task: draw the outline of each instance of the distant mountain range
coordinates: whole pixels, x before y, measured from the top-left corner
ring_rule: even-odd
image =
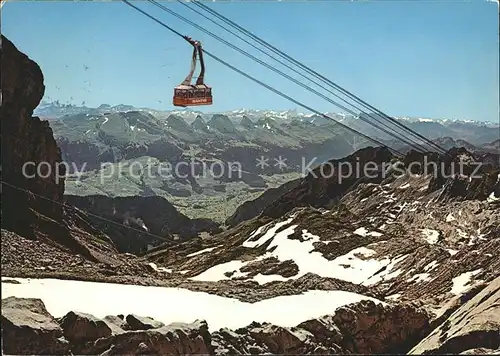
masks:
[[[125,105],[110,106],[104,104],[96,108],[63,105],[57,103],[42,103],[37,109],[37,115],[48,119],[65,161],[80,168],[85,164],[85,173],[78,181],[71,177],[66,183],[66,192],[73,195],[142,196],[160,195],[172,201],[182,212],[191,217],[209,216],[216,220],[222,221],[247,199],[254,198],[264,190],[275,187],[301,174],[306,162],[314,161],[313,167],[329,159],[344,157],[359,149],[374,144],[341,127],[333,121],[318,115],[301,113],[294,110],[283,111],[243,109],[211,114],[188,110],[162,111]],[[100,183],[99,172],[103,163],[133,162],[139,160],[144,163],[156,167],[162,162],[173,164],[180,162],[189,162],[192,158],[206,162],[220,162],[225,165],[235,161],[241,163],[242,175],[237,178],[223,177],[217,180],[211,177],[182,179],[178,177],[110,180],[104,184]],[[499,128],[487,123],[444,120],[398,118],[407,126],[436,142],[446,150],[458,145],[473,151],[477,148],[492,152],[498,151]],[[364,114],[358,117],[335,113],[326,114],[342,123],[401,151],[406,151],[408,147],[370,124],[382,120],[374,115]],[[286,158],[286,166],[277,166],[274,161],[280,157]],[[269,160],[265,166],[260,166],[256,163],[262,157]],[[224,207],[224,211],[214,211],[214,206]],[[399,136],[407,138],[407,134],[399,132]]]
[[[173,110],[167,111],[143,107],[135,107],[131,105],[120,104],[114,106],[107,104],[103,104],[95,108],[70,104],[62,104],[57,101],[52,102],[46,101],[42,101],[35,111],[36,115],[46,118],[58,118],[67,115],[73,115],[82,113],[97,114],[103,114],[107,112],[142,111],[146,111],[152,113],[160,113],[175,114],[180,116],[189,121],[194,119],[198,116],[206,117],[215,114],[221,114],[236,119],[241,119],[244,117],[251,119],[258,119],[264,117],[276,119],[288,119],[301,118],[313,122],[319,119],[320,121],[325,119],[318,115],[313,113],[302,113],[295,109],[280,111],[273,110],[241,109],[219,112],[210,112],[206,113],[199,111],[189,109],[183,110]],[[473,120],[465,120],[441,118],[403,117],[394,117],[398,120],[404,123],[439,123],[444,125],[461,124],[466,124],[490,127],[499,127],[496,123]],[[355,118],[351,115],[342,113],[326,112],[324,114],[333,118],[341,122]],[[376,114],[367,114],[374,116]]]

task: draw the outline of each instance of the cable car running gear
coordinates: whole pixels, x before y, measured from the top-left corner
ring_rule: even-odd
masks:
[[[193,40],[187,36],[182,37],[193,46],[193,52],[190,72],[181,84],[174,88],[173,106],[185,107],[189,106],[212,105],[213,102],[211,87],[208,87],[204,82],[205,65],[204,64],[202,47],[200,42]],[[201,70],[194,86],[191,83],[196,66],[196,61],[199,56]]]

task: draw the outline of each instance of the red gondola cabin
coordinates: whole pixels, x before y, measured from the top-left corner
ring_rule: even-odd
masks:
[[[212,97],[211,88],[205,85],[201,85],[189,86],[182,85],[175,87],[174,92],[173,104],[176,106],[189,106],[208,105],[212,105]]]
[[[194,48],[193,52],[191,69],[188,75],[182,83],[174,89],[173,105],[185,107],[190,106],[213,105],[212,92],[212,88],[204,84],[204,77],[205,69],[201,44],[199,41],[194,41],[188,37],[184,37]],[[196,65],[196,61],[199,54],[199,56],[201,69],[195,85],[190,84],[192,79]]]

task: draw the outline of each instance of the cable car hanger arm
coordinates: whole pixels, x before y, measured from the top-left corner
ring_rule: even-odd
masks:
[[[190,86],[191,84],[192,79],[196,66],[197,53],[197,49],[198,48],[194,47],[192,57],[191,68],[189,73],[187,76],[181,84],[181,85]]]
[[[192,65],[190,73],[183,83],[183,85],[190,85],[195,68],[196,64],[196,51],[198,55],[200,62],[200,73],[196,81],[196,85],[204,85],[204,81],[205,67],[204,63],[202,46],[200,41],[193,40],[190,36],[183,36],[184,39],[194,47]]]

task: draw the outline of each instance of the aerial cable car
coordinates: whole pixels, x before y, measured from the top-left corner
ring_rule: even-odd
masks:
[[[194,47],[193,51],[191,67],[189,74],[180,85],[174,88],[173,105],[184,107],[191,106],[212,105],[213,102],[212,97],[212,88],[204,84],[204,78],[205,68],[203,58],[203,54],[201,42],[192,40],[189,36],[183,37]],[[191,81],[196,67],[196,62],[199,55],[201,69],[195,85],[191,85]]]

